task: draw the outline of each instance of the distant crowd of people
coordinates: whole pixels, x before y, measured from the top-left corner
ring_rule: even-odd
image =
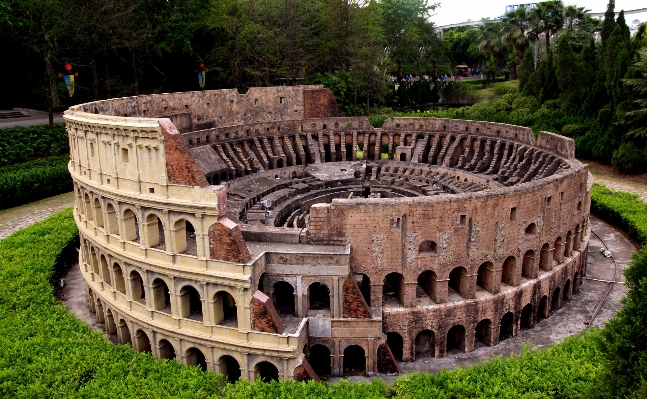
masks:
[[[387,77],[387,84],[405,84],[403,83],[409,84],[422,81],[429,82],[433,82],[433,77],[425,74],[421,77],[418,75],[406,74],[400,80],[396,75],[391,75]],[[454,75],[441,74],[437,77],[436,82],[440,83],[445,84],[449,82],[455,82],[456,80]]]
[[[387,84],[409,84],[422,81],[429,82],[433,82],[433,77],[427,74],[422,75],[422,76],[410,74],[406,74],[399,78],[395,75],[391,75],[387,76]],[[475,66],[474,68],[461,68],[458,72],[458,78],[463,77],[481,75],[483,70]],[[455,82],[457,78],[452,73],[451,75],[445,74],[441,74],[436,78],[436,82],[444,84],[451,82]]]

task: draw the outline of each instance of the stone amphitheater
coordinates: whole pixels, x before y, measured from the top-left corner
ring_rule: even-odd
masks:
[[[243,95],[236,90],[202,91],[121,98],[78,105],[64,113],[71,146],[70,172],[76,189],[74,215],[81,236],[80,267],[87,286],[88,305],[113,341],[131,344],[134,349],[223,374],[229,379],[315,379],[330,376],[399,372],[399,363],[492,346],[545,319],[579,288],[586,269],[591,179],[587,167],[575,159],[572,139],[541,131],[537,139],[528,128],[494,123],[425,118],[393,118],[377,130],[363,117],[340,117],[333,93],[319,86],[253,88]]]

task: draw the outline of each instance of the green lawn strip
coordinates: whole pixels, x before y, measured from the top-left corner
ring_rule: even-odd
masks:
[[[442,372],[436,375],[423,373],[400,376],[391,388],[380,380],[367,384],[344,382],[336,384],[286,381],[279,383],[240,382],[226,385],[217,374],[186,367],[174,361],[156,360],[149,354],[138,354],[127,345],[114,346],[101,332],[95,331],[69,313],[63,304],[56,300],[49,281],[54,273],[57,256],[77,235],[76,227],[69,209],[58,213],[41,222],[21,230],[0,242],[0,396],[16,398],[29,397],[89,397],[96,398],[165,397],[172,396],[192,398],[213,397],[244,398],[330,398],[433,397],[442,398],[493,397],[514,398],[585,397],[587,390],[595,385],[601,366],[601,355],[596,349],[595,338],[600,332],[596,330],[572,337],[547,349],[524,352],[506,359],[499,358],[468,368]]]

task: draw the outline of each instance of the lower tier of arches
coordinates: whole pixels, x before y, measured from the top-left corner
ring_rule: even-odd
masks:
[[[539,321],[549,317],[578,291],[586,273],[587,245],[580,251],[576,251],[562,263],[554,267],[552,271],[543,273],[536,279],[515,287],[511,287],[495,295],[489,294],[473,299],[439,305],[408,308],[383,308],[383,330],[387,336],[387,341],[397,361],[413,361],[421,357],[441,358],[455,352],[470,352],[483,346],[493,346],[506,339],[516,336],[520,330],[534,328]]]

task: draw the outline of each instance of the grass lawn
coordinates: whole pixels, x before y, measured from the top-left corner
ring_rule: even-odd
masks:
[[[478,86],[477,85],[478,89],[474,91],[474,94],[479,101],[483,101],[485,99],[491,99],[499,96],[513,91],[518,90],[520,80],[516,79],[502,82],[497,82],[490,84],[487,88],[483,89],[482,86]]]

